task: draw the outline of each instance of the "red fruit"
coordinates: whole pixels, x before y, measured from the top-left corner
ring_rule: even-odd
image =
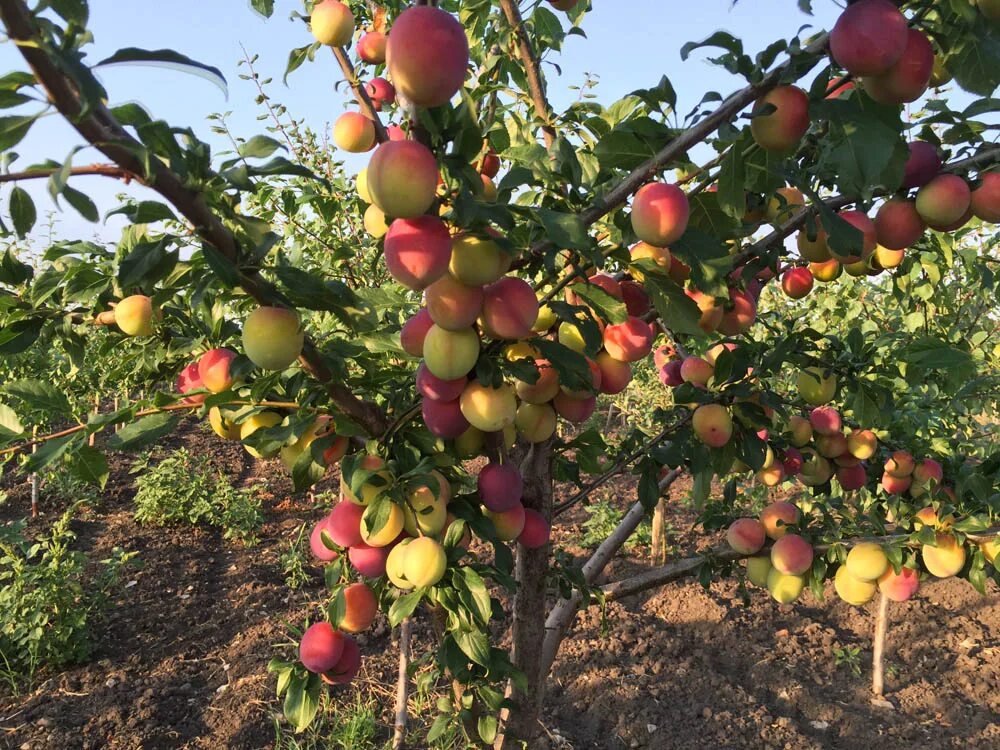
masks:
[[[328,517],[328,526],[327,530],[333,542],[340,547],[350,547],[360,545],[362,541],[360,526],[365,507],[347,500],[341,500],[333,509]]]
[[[403,141],[407,139],[406,133],[402,128],[394,124],[386,125],[386,133],[389,141]]]
[[[348,557],[351,564],[361,575],[370,578],[378,578],[385,575],[386,560],[393,545],[382,547],[371,547],[362,543],[349,548]]]
[[[860,489],[865,486],[867,478],[864,467],[859,464],[852,466],[840,466],[836,471],[837,478],[842,488],[846,491],[854,491]]]
[[[600,372],[599,378],[595,378],[599,383],[599,389],[602,394],[612,395],[619,393],[625,389],[632,379],[632,370],[629,364],[613,358],[606,352],[601,352],[595,360]]]
[[[973,214],[984,222],[994,223],[1000,223],[1000,172],[993,172],[981,175],[981,185],[971,193],[971,207]]]
[[[539,314],[539,303],[534,291],[527,282],[520,278],[507,276],[484,288],[482,311],[482,317],[485,328],[494,338],[511,339],[521,339],[529,336]]]
[[[657,369],[661,369],[676,356],[676,350],[672,345],[665,344],[656,348],[653,353],[653,359],[654,365]]]
[[[299,658],[308,671],[316,673],[322,673],[332,669],[337,665],[344,653],[346,638],[344,634],[336,631],[329,622],[319,622],[310,626],[303,635],[299,647]]]
[[[904,169],[903,187],[908,189],[923,186],[937,175],[942,165],[941,159],[935,147],[924,141],[915,141],[908,144],[909,156]]]
[[[395,280],[412,290],[421,291],[441,277],[447,272],[451,256],[451,237],[446,225],[436,216],[424,215],[411,219],[396,219],[390,226],[384,240],[384,255],[387,268]]]
[[[596,398],[592,396],[581,399],[572,397],[561,391],[554,399],[552,403],[558,415],[572,423],[583,423],[592,416],[596,408]]]
[[[444,380],[433,375],[427,368],[422,362],[416,373],[416,388],[426,398],[441,401],[453,401],[460,397],[468,382],[466,377],[450,380]]]
[[[917,212],[913,202],[905,199],[888,199],[878,210],[874,222],[878,244],[892,250],[899,250],[907,248],[913,244],[924,234],[925,224]]]
[[[373,105],[376,110],[381,110],[386,108],[395,102],[395,88],[385,78],[379,77],[375,77],[365,84],[365,89]]]
[[[800,451],[795,448],[792,447],[785,449],[782,462],[785,473],[789,477],[797,475],[801,470],[803,462],[803,457]]]
[[[636,362],[646,357],[651,350],[653,337],[648,325],[640,319],[635,317],[629,317],[623,324],[609,325],[605,328],[603,337],[604,347],[610,356],[622,362]]]
[[[469,49],[465,30],[453,15],[432,6],[412,6],[397,17],[389,32],[386,55],[390,75],[400,94],[416,106],[435,107],[446,104],[461,88],[466,77],[469,59]]]
[[[328,515],[315,524],[310,536],[310,548],[313,555],[318,559],[325,562],[331,561],[339,557],[338,552],[327,547],[322,540],[322,532],[331,533],[331,523],[330,516]]]
[[[754,107],[754,113],[773,106],[774,110],[767,114],[757,114],[751,118],[751,133],[756,143],[766,151],[785,152],[791,150],[798,144],[810,125],[808,96],[797,86],[780,86],[773,89],[758,100]]]
[[[363,62],[377,65],[385,62],[386,37],[382,32],[372,31],[362,35],[358,41],[356,47],[358,55]]]
[[[827,92],[826,99],[838,99],[843,97],[855,88],[854,82],[849,80],[845,81],[844,77],[836,77],[830,81],[827,87]]]
[[[444,439],[455,439],[464,433],[470,426],[460,407],[460,400],[440,401],[425,397],[422,402],[422,416],[427,429],[433,434]]]
[[[323,681],[329,684],[349,684],[357,674],[360,668],[361,658],[360,650],[354,639],[349,636],[341,634],[343,641],[343,651],[339,661],[321,675]]]
[[[500,161],[495,151],[491,148],[483,157],[478,166],[480,173],[492,179],[496,177],[500,168]]]
[[[424,340],[428,331],[434,324],[427,309],[423,306],[402,328],[400,337],[402,347],[407,354],[416,357],[422,357]]]
[[[659,371],[659,379],[665,385],[671,387],[677,387],[685,382],[681,373],[683,361],[678,359],[666,363]]]
[[[644,185],[635,193],[632,204],[631,222],[634,230],[639,239],[656,247],[665,247],[679,239],[687,228],[690,210],[687,197],[681,189],[675,185],[654,182]]]
[[[642,317],[651,310],[651,302],[649,297],[642,285],[635,281],[627,280],[620,283],[623,301],[624,300],[627,312],[631,316]]]
[[[177,381],[177,391],[182,394],[201,389],[205,387],[200,376],[198,362],[193,362],[186,366],[179,375]],[[181,399],[181,403],[190,404],[199,404],[204,402],[207,394],[199,394]]]
[[[854,76],[871,76],[883,74],[902,57],[907,44],[908,28],[906,19],[890,0],[860,0],[847,8],[840,16],[830,34],[830,51],[835,61]]]
[[[490,463],[481,470],[477,482],[477,487],[481,502],[489,510],[493,512],[502,512],[510,510],[520,503],[523,492],[523,480],[516,466],[509,463],[502,464],[496,463]]]
[[[724,313],[718,327],[718,331],[727,336],[735,336],[746,332],[751,328],[756,319],[757,311],[756,303],[753,298],[748,292],[730,289],[730,300],[732,307]]]
[[[924,93],[929,85],[934,62],[934,53],[931,43],[925,34],[915,29],[909,29],[905,48],[901,57],[884,73],[867,78],[863,81],[865,90],[874,100],[886,104],[901,104],[915,101]]]
[[[813,287],[814,281],[813,276],[809,269],[804,267],[795,267],[789,269],[783,274],[781,283],[782,289],[787,296],[793,299],[800,299],[808,295]]]
[[[517,539],[518,543],[530,549],[537,549],[545,546],[549,541],[551,529],[550,526],[539,512],[530,508],[525,508],[524,514],[525,518],[524,527]]]
[[[811,425],[814,431],[820,435],[832,435],[840,433],[842,429],[842,419],[840,414],[835,408],[828,406],[820,406],[815,408],[810,412],[809,419]]]
[[[841,211],[838,216],[862,233],[860,253],[856,250],[858,246],[856,240],[851,246],[854,252],[848,252],[841,248],[835,248],[831,239],[828,239],[828,245],[832,256],[842,263],[847,264],[854,263],[867,258],[873,253],[877,245],[875,225],[867,215],[857,210]]]

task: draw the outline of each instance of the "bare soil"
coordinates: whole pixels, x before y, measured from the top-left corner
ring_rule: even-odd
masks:
[[[953,580],[927,583],[912,602],[892,606],[886,692],[890,705],[873,705],[869,693],[873,607],[853,608],[829,596],[821,603],[808,596],[794,606],[778,606],[758,590],[746,606],[734,581],[714,582],[708,591],[690,580],[583,613],[560,652],[543,716],[548,735],[537,746],[555,748],[880,748],[1000,748],[1000,595],[994,590],[984,599],[965,583]],[[210,452],[237,484],[267,480],[266,523],[257,547],[226,544],[217,532],[137,526],[131,514],[134,486],[128,473],[131,457],[115,459],[108,489],[74,524],[80,548],[97,561],[117,546],[138,552],[143,565],[126,573],[126,582],[96,634],[96,647],[89,662],[43,678],[31,692],[14,697],[0,692],[0,748],[126,750],[172,748],[273,748],[280,709],[266,665],[273,656],[290,657],[285,623],[302,623],[310,600],[322,596],[320,573],[302,594],[288,590],[278,559],[301,523],[315,521],[324,511],[308,496],[294,493],[277,464],[251,460],[237,444],[224,444],[192,422],[163,445]],[[388,737],[396,656],[384,620],[360,640],[365,657],[358,684],[337,691],[335,699],[350,703],[355,691],[375,690]],[[10,522],[28,511],[27,486],[9,486],[10,501],[0,508],[0,523]],[[652,564],[641,555],[616,558],[608,573],[612,580]],[[671,540],[679,550],[694,550],[707,540],[687,530]],[[558,534],[569,545],[581,535],[579,511]],[[691,514],[677,501],[674,527],[691,529]],[[42,506],[48,512],[29,528],[39,533],[62,509]],[[859,648],[858,658],[837,663],[837,651]],[[425,627],[416,634],[417,648],[431,645]],[[627,499],[628,486],[609,493]],[[682,484],[672,490],[677,499],[687,490]],[[425,745],[416,734],[410,747]]]

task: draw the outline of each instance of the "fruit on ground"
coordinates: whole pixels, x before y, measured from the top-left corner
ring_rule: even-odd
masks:
[[[526,513],[523,506],[520,502],[513,507],[505,511],[496,512],[487,510],[486,515],[494,524],[498,539],[505,542],[515,541],[524,529]]]
[[[865,260],[873,254],[877,245],[877,235],[874,223],[865,213],[857,210],[842,211],[837,215],[857,231],[850,233],[851,237],[849,244],[840,245],[831,238],[828,244],[832,257],[836,259],[843,264],[850,264]]]
[[[278,413],[271,411],[264,411],[253,414],[240,424],[240,439],[245,441],[248,437],[260,429],[275,427],[281,423],[282,417]],[[248,453],[259,458],[269,458],[277,454],[280,446],[266,450],[259,450],[253,447],[245,446]]]
[[[310,535],[310,549],[314,557],[323,562],[329,562],[338,557],[338,552],[326,546],[323,541],[324,533],[332,542],[331,529],[331,517],[328,515],[315,524]]]
[[[490,512],[504,512],[520,505],[523,491],[523,479],[515,464],[491,462],[480,471],[477,482],[477,487],[481,502]]]
[[[381,143],[373,153],[367,170],[367,186],[373,201],[386,215],[396,218],[415,218],[425,213],[434,202],[438,183],[438,170],[435,157],[427,147],[415,141],[401,140]]]
[[[837,571],[834,581],[835,591],[842,600],[849,604],[856,606],[862,606],[873,598],[877,590],[877,583],[859,580],[852,575],[844,564]]]
[[[820,406],[813,409],[810,413],[809,419],[812,429],[819,435],[827,435],[839,434],[842,428],[842,419],[839,413],[835,408],[828,406]]]
[[[924,141],[913,141],[908,144],[909,156],[904,168],[904,175],[902,187],[909,189],[922,187],[932,180],[939,173],[942,163],[939,153],[933,145]]]
[[[115,321],[121,331],[130,336],[147,336],[153,333],[153,323],[154,313],[151,299],[144,295],[132,295],[121,300],[114,309]]]
[[[919,98],[929,86],[934,64],[934,52],[930,41],[924,33],[916,29],[909,29],[903,55],[887,70],[881,74],[865,78],[863,82],[865,90],[875,101],[891,105],[912,102]]]
[[[704,404],[696,408],[692,416],[692,428],[696,435],[704,444],[714,448],[719,448],[727,444],[733,435],[733,424],[731,415],[725,406],[718,404]]]
[[[434,324],[426,308],[422,307],[418,312],[403,325],[400,335],[401,345],[404,351],[414,357],[423,357],[424,340],[428,331]]]
[[[747,577],[751,583],[763,588],[767,586],[767,578],[772,569],[770,560],[770,556],[765,554],[744,559],[747,571]]]
[[[733,522],[727,530],[726,538],[729,545],[734,551],[743,554],[754,554],[762,549],[766,540],[766,535],[764,527],[758,520],[749,518],[741,518]]]
[[[359,582],[348,585],[343,590],[345,608],[343,617],[338,625],[341,629],[351,633],[357,633],[368,629],[373,623],[378,610],[377,601],[373,591],[367,584]]]
[[[349,548],[348,555],[350,563],[361,575],[371,578],[378,578],[385,575],[387,559],[391,551],[388,547],[380,548],[368,546],[362,542]]]
[[[971,193],[971,207],[974,215],[983,221],[996,224],[1000,222],[1000,172],[992,172],[981,176],[981,185]]]
[[[946,227],[961,219],[971,206],[971,192],[967,183],[961,177],[951,174],[940,174],[918,190],[915,205],[920,217],[932,228],[937,229]]]
[[[482,318],[484,329],[494,338],[513,340],[529,337],[539,314],[538,300],[532,287],[525,280],[515,277],[504,277],[483,289]]]
[[[783,604],[794,602],[802,593],[805,583],[805,578],[797,575],[784,574],[772,567],[767,576],[766,587],[776,601]]]
[[[639,239],[656,247],[665,247],[680,239],[687,227],[690,210],[687,197],[681,189],[675,185],[653,182],[643,186],[635,193],[632,204],[631,221],[633,229]]]
[[[966,552],[964,546],[959,543],[954,535],[939,532],[936,536],[936,545],[924,544],[921,548],[921,553],[924,564],[929,572],[937,578],[947,578],[955,575],[961,571],[964,566],[966,558]]]
[[[771,549],[771,562],[775,569],[786,575],[802,575],[811,567],[813,559],[813,550],[810,544],[802,537],[796,534],[786,534],[776,541]]]
[[[309,19],[311,32],[319,43],[326,45],[339,47],[349,45],[355,29],[355,19],[348,5],[338,0],[321,0],[314,5]]]
[[[760,515],[760,520],[768,537],[772,539],[777,540],[785,536],[789,526],[798,522],[800,515],[799,509],[791,503],[780,501],[771,504],[763,509]]]
[[[497,281],[505,273],[511,262],[511,256],[504,251],[492,237],[481,237],[467,232],[455,236],[452,240],[449,270],[458,281],[469,286],[482,286]]]
[[[459,331],[449,331],[437,325],[432,325],[425,336],[423,350],[426,365],[429,371],[437,377],[446,380],[453,380],[464,376],[474,368],[479,355],[480,348],[479,337],[474,329],[469,328]]]
[[[902,57],[907,44],[908,28],[906,19],[890,0],[861,0],[847,8],[839,17],[830,34],[830,50],[835,61],[854,76],[873,76],[885,73]]]
[[[405,516],[401,507],[394,503],[388,502],[368,506],[364,511],[362,518],[360,529],[362,541],[366,544],[373,547],[384,547],[394,542],[404,528]]]
[[[765,109],[775,109],[766,114],[753,114],[751,121],[751,131],[754,141],[766,151],[785,152],[789,151],[797,145],[810,125],[808,96],[798,87],[789,85],[776,87],[756,101],[753,112],[758,113]]]
[[[875,581],[881,577],[889,566],[889,561],[883,549],[879,544],[872,542],[863,542],[854,546],[848,554],[845,565],[849,573],[857,580],[869,582]]]
[[[469,429],[470,425],[461,410],[460,400],[457,398],[449,400],[439,400],[428,398],[424,398],[421,405],[422,417],[425,425],[432,434],[443,439],[457,439]],[[457,381],[444,381],[447,382],[467,382],[464,377]]]
[[[348,111],[341,115],[335,123],[333,131],[333,139],[338,148],[351,153],[363,153],[369,151],[374,147],[376,140],[374,124],[372,120],[358,112]]]
[[[583,423],[592,416],[596,408],[596,398],[592,396],[583,398],[576,398],[562,391],[554,398],[552,403],[558,415],[570,422],[576,424]]]
[[[417,291],[423,290],[446,274],[451,258],[452,241],[446,225],[435,216],[424,215],[413,219],[396,219],[389,228],[384,240],[384,258],[389,272],[397,282],[410,289]]]
[[[299,658],[308,671],[316,673],[323,673],[334,668],[342,656],[344,649],[345,636],[340,632],[334,629],[330,623],[324,621],[312,624],[304,633],[299,644]]]
[[[801,299],[808,295],[812,289],[814,284],[814,278],[810,270],[804,267],[794,267],[789,269],[783,274],[781,283],[782,289],[787,296],[792,299]]]
[[[518,432],[527,441],[533,443],[539,443],[549,439],[555,432],[557,424],[557,415],[553,408],[547,404],[522,403],[518,408],[515,417],[515,426]]]
[[[207,351],[198,361],[198,373],[201,381],[207,389],[214,393],[219,393],[229,389],[233,385],[234,379],[230,371],[232,362],[237,356],[235,352],[225,348],[217,348]]]
[[[258,308],[249,315],[244,323],[242,337],[244,352],[253,363],[262,369],[279,371],[285,369],[295,361],[301,353],[304,341],[304,336],[297,313],[289,309],[267,306]]]
[[[837,386],[837,378],[835,374],[816,367],[810,367],[802,371],[797,378],[797,388],[801,397],[808,403],[815,406],[823,405],[829,402],[835,394]]]
[[[811,237],[808,229],[799,230],[796,237],[799,254],[803,259],[812,263],[820,263],[829,261],[831,257],[827,243],[827,235],[822,228],[812,227],[813,234]]]
[[[890,565],[878,580],[878,590],[891,601],[900,602],[908,600],[915,594],[919,587],[919,572],[911,568],[902,567],[897,574]]]
[[[179,374],[177,379],[176,388],[179,393],[184,394],[194,391],[204,389],[205,386],[199,372],[198,362],[192,362],[185,367]],[[181,403],[188,404],[199,404],[204,402],[206,395],[202,393],[197,395],[187,397],[180,400]]]
[[[622,362],[635,362],[645,358],[650,352],[652,347],[653,335],[648,324],[639,318],[630,316],[626,321],[620,324],[609,325],[605,327],[603,336],[604,348],[611,357]]]
[[[366,455],[361,462],[358,469],[374,473],[366,475],[359,470],[352,478],[352,485],[347,485],[342,472],[340,489],[343,497],[352,503],[362,506],[367,506],[384,492],[390,484],[392,478],[388,471],[383,469],[385,463],[382,458],[376,455]]]
[[[800,448],[811,442],[813,435],[812,426],[809,420],[798,415],[794,415],[789,418],[788,425],[788,429],[791,434],[791,442],[793,446]]]
[[[240,440],[241,426],[233,422],[229,416],[218,407],[213,407],[209,410],[208,417],[210,426],[217,435],[225,439],[232,440]]]
[[[356,48],[359,58],[366,63],[376,65],[384,63],[386,50],[387,38],[384,33],[377,31],[371,31],[363,34],[359,39],[357,43]]]
[[[418,588],[435,585],[441,580],[446,570],[447,560],[444,549],[440,543],[434,539],[424,536],[415,539],[407,545],[402,564],[402,571],[406,580],[414,586]]]
[[[467,385],[460,398],[460,406],[462,413],[471,425],[484,432],[497,432],[514,423],[517,405],[514,390],[510,385],[505,383],[496,388],[473,381]]]
[[[337,663],[329,670],[320,675],[324,683],[331,684],[347,684],[351,682],[360,670],[361,658],[360,649],[355,640],[349,636],[344,635],[343,653]]]
[[[887,460],[884,466],[885,473],[894,477],[909,477],[913,472],[915,468],[915,462],[913,457],[908,451],[895,451]]]
[[[525,516],[525,522],[521,533],[517,538],[518,543],[529,549],[538,549],[544,547],[550,539],[551,527],[540,512],[527,507],[524,512]]]
[[[598,354],[596,361],[601,373],[600,384],[600,390],[602,394],[612,395],[622,392],[632,380],[632,369],[630,365],[612,356],[606,351]]]
[[[446,104],[461,88],[466,77],[469,60],[469,47],[464,28],[451,14],[432,6],[413,6],[398,16],[389,31],[386,53],[388,70],[398,92],[417,107],[436,107]]]
[[[900,250],[911,246],[924,234],[925,225],[912,201],[901,199],[889,199],[883,203],[876,215],[874,222],[876,230],[877,241],[880,246],[893,250]]]
[[[467,329],[473,325],[482,312],[484,295],[483,288],[464,285],[452,276],[446,273],[427,288],[425,297],[427,309],[433,321],[439,326],[450,331],[459,331]]]

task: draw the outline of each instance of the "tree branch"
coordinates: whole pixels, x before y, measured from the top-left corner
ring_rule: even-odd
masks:
[[[382,143],[388,141],[388,135],[384,125],[367,92],[362,84],[352,63],[346,51],[340,47],[332,47],[333,54],[339,64],[347,82],[351,88],[363,114],[373,121],[377,142]]]
[[[95,164],[91,165],[72,168],[68,173],[72,176],[79,176],[98,175],[122,179],[128,182],[133,179],[137,181],[142,182],[139,176],[124,169],[115,164]],[[17,182],[26,180],[46,178],[56,173],[62,172],[62,167],[57,168],[33,169],[0,175],[0,183]]]
[[[525,70],[527,83],[536,114],[541,121],[541,128],[547,148],[551,148],[557,136],[553,123],[552,109],[546,97],[544,81],[540,69],[540,62],[529,37],[517,4],[514,0],[500,0],[500,4],[517,42],[517,54]]]

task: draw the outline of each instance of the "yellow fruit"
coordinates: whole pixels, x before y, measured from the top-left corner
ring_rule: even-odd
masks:
[[[121,300],[115,308],[115,321],[122,332],[130,336],[147,336],[153,333],[152,325],[154,314],[151,298],[144,295],[132,295]]]
[[[384,525],[379,530],[370,530],[370,524],[374,522],[374,515],[373,510],[382,506],[369,506],[363,516],[360,530],[363,542],[372,547],[382,547],[386,546],[395,540],[403,530],[405,518],[402,508],[394,503],[388,503],[388,516]]]
[[[805,584],[804,576],[783,574],[776,569],[772,568],[767,577],[766,585],[768,590],[776,601],[783,604],[794,602],[801,594]]]
[[[278,413],[271,411],[265,411],[254,414],[240,424],[240,439],[244,440],[258,430],[264,428],[270,428],[279,425],[282,421],[282,417]],[[256,449],[245,445],[247,451],[252,455],[259,458],[270,458],[278,453],[278,449],[271,450],[263,454]]]
[[[854,577],[844,564],[837,571],[834,582],[836,592],[841,599],[851,605],[860,606],[871,600],[877,589],[877,583],[870,581],[861,581]]]
[[[404,578],[418,588],[435,585],[443,578],[447,565],[447,558],[443,546],[435,540],[429,537],[420,537],[412,541],[407,547],[403,567]]]
[[[864,542],[855,546],[848,554],[845,567],[851,576],[859,581],[868,582],[874,582],[883,575],[889,564],[888,558],[880,545],[870,542]]]

